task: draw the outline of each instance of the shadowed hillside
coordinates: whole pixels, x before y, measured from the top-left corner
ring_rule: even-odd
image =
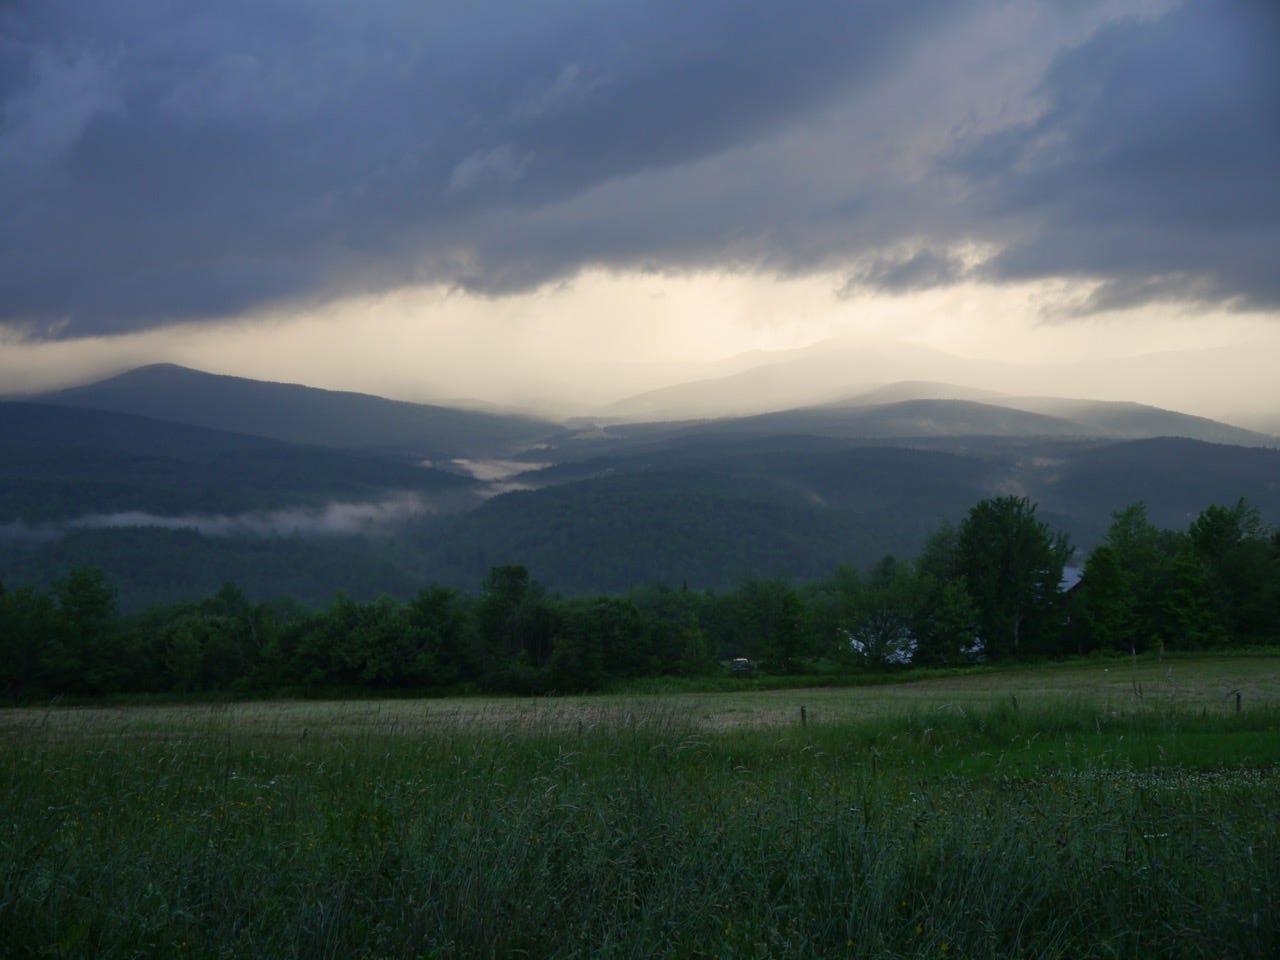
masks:
[[[103,409],[306,444],[382,452],[427,459],[510,455],[560,433],[554,424],[536,418],[493,414],[390,400],[374,396],[210,374],[168,364],[158,364],[137,369],[97,383],[42,395],[39,402]]]
[[[155,366],[61,396],[64,401],[150,405],[168,417],[196,416],[325,439],[327,445],[303,444],[78,406],[0,403],[0,582],[49,582],[74,565],[102,566],[120,586],[125,603],[199,596],[232,579],[256,593],[321,600],[336,590],[404,595],[434,581],[474,590],[492,565],[524,564],[549,588],[570,593],[610,592],[657,581],[722,588],[745,576],[823,577],[840,564],[916,555],[930,533],[987,497],[1015,494],[1039,504],[1038,516],[1086,551],[1101,539],[1114,512],[1142,499],[1156,524],[1178,530],[1208,505],[1248,500],[1272,523],[1280,518],[1280,450],[1145,435],[1155,429],[1256,438],[1221,424],[1139,405],[1029,398],[946,399],[911,395],[946,392],[946,384],[898,384],[868,394],[876,403],[854,401],[733,419],[564,429],[533,419],[474,414]],[[501,443],[529,443],[545,441],[521,458],[498,458]],[[404,457],[438,443],[430,460],[451,465],[447,473]],[[465,468],[494,480],[487,485],[462,474]]]
[[[0,402],[0,522],[39,523],[121,512],[143,512],[163,516],[191,514],[234,514],[290,507],[318,508],[335,501],[377,501],[401,493],[419,494],[433,504],[458,506],[470,499],[476,484],[463,477],[384,456],[358,455],[99,410],[86,410],[50,405]]]

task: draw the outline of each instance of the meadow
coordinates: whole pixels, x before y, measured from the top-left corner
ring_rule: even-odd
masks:
[[[563,698],[292,702],[2,710],[0,716],[0,952],[6,957],[1155,957],[1275,956],[1280,945],[1280,657],[1115,661],[948,675],[865,687]]]

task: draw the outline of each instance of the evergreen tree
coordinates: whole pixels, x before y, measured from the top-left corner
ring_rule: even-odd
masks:
[[[1081,601],[1077,606],[1090,647],[1098,649],[1122,650],[1136,654],[1139,635],[1134,613],[1136,595],[1128,570],[1121,561],[1119,549],[1108,543],[1102,543],[1092,552],[1086,562],[1081,583]]]
[[[122,645],[115,589],[107,583],[101,569],[77,567],[53,584],[58,605],[60,625],[57,638],[49,646],[50,659],[48,665],[56,688],[83,693],[115,692],[122,686],[128,672]]]
[[[550,658],[556,626],[551,606],[541,585],[531,579],[527,569],[520,565],[492,567],[484,582],[477,608],[477,625],[481,645],[484,651],[483,678],[490,686],[515,692],[535,692],[542,682],[538,675]]]

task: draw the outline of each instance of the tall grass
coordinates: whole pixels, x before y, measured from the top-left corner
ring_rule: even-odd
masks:
[[[219,712],[168,730],[143,722],[111,729],[57,722],[12,734],[0,753],[0,953],[14,957],[501,957],[1210,957],[1280,955],[1275,909],[1280,902],[1280,752],[1276,713],[1259,710],[1239,716],[1107,713],[1079,703],[1029,711],[1004,702],[985,708],[936,709],[849,723],[708,732],[665,710],[602,712],[577,725],[532,719],[517,727],[474,720],[407,729],[393,710],[357,733],[322,734]]]

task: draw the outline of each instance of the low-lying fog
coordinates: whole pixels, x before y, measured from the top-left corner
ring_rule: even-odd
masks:
[[[163,515],[142,511],[126,511],[104,514],[88,514],[67,520],[37,524],[14,522],[0,525],[0,538],[11,540],[44,541],[56,539],[73,530],[147,527],[175,530],[193,530],[208,536],[264,537],[281,535],[302,536],[347,536],[379,532],[390,526],[422,515],[438,512],[435,506],[420,494],[401,492],[378,501],[359,503],[334,501],[318,507],[295,507],[230,514],[195,514]]]

